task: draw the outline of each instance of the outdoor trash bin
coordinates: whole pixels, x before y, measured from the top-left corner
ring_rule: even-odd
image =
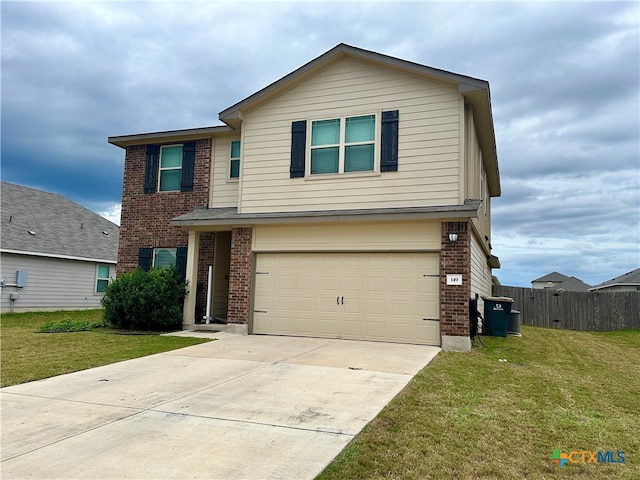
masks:
[[[520,327],[521,323],[520,316],[520,311],[515,310],[511,310],[509,315],[509,319],[507,331],[507,334],[511,336],[521,336],[521,332]]]
[[[482,297],[484,301],[484,312],[483,335],[506,337],[509,323],[510,314],[514,301],[512,298],[504,297]]]

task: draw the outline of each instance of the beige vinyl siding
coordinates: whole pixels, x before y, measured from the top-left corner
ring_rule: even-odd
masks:
[[[401,221],[397,222],[315,224],[301,225],[281,225],[277,226],[263,225],[254,227],[253,244],[253,252],[278,252],[315,251],[319,252],[342,251],[440,251],[440,226],[438,222]]]
[[[18,292],[19,298],[14,305],[14,312],[27,311],[45,311],[101,308],[100,301],[103,295],[95,293],[97,266],[95,262],[51,258],[17,254],[9,254],[3,253],[1,261],[1,276],[5,278],[6,284],[15,284],[16,270],[23,270],[27,272],[27,282],[25,287],[20,289],[8,286],[1,289],[1,312],[9,312],[11,303],[9,298],[11,293]],[[111,265],[111,276],[115,276],[115,265]]]
[[[482,165],[482,154],[475,129],[475,125],[471,108],[470,107],[465,110],[466,122],[466,147],[467,151],[465,164],[467,169],[466,184],[466,197],[472,199],[481,199],[481,194],[480,188],[481,184],[479,176],[483,170]]]
[[[491,239],[490,222],[490,201],[486,173],[484,169],[482,153],[479,145],[471,108],[467,108],[465,112],[466,117],[465,121],[466,129],[466,153],[465,166],[466,170],[465,193],[466,198],[471,199],[482,199],[482,204],[478,218],[473,219],[474,225],[483,239],[485,235]]]
[[[491,296],[492,281],[491,276],[491,271],[488,266],[486,254],[475,234],[472,234],[471,251],[471,292],[472,298],[476,293],[482,296]],[[481,313],[483,304],[482,299],[479,299],[479,310]]]
[[[240,140],[240,135],[228,136],[230,135],[222,135],[215,138],[213,144],[212,173],[210,195],[210,208],[225,207],[234,207],[238,205],[238,197],[239,179],[229,179],[230,155],[231,141]],[[242,171],[242,158],[240,164]]]
[[[343,59],[271,101],[245,114],[243,124],[243,159],[240,212],[245,213],[338,209],[454,205],[459,203],[460,115],[462,98],[455,87],[352,60]],[[381,174],[359,173],[289,179],[291,136],[291,122],[298,120],[311,120],[370,114],[396,109],[400,112],[399,137],[399,171]]]

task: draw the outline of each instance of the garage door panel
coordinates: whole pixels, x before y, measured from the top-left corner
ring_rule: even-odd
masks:
[[[289,315],[292,315],[294,310],[293,305],[293,297],[289,295],[290,296],[278,296],[276,300],[276,308],[278,312],[282,312]]]
[[[365,311],[364,313],[369,316],[374,315],[379,315],[384,313],[386,306],[386,301],[382,298],[377,299],[373,299],[369,298],[366,303]]]
[[[367,322],[365,326],[366,333],[366,337],[368,340],[381,341],[389,340],[388,330],[388,326],[385,322],[377,321]]]
[[[423,343],[439,344],[440,340],[440,330],[438,321],[424,321],[417,325],[416,332],[416,336],[417,340]]]
[[[256,272],[268,272],[268,275],[256,275],[255,310],[268,313],[254,313],[254,332],[415,343],[440,344],[439,317],[439,255],[425,253],[307,254],[303,253],[281,254],[257,254]],[[424,321],[427,317],[436,321]]]
[[[415,325],[411,324],[401,323],[395,323],[391,325],[389,335],[389,339],[393,341],[405,343],[415,341]]]
[[[317,336],[333,338],[338,338],[338,324],[336,316],[324,316],[316,321],[317,329]]]
[[[391,301],[391,314],[394,316],[402,316],[400,317],[409,316],[415,316],[415,302],[407,300],[403,301],[401,300]]]
[[[386,293],[387,289],[387,284],[385,276],[372,276],[367,279],[367,291],[371,293],[377,293],[382,294]]]
[[[313,313],[317,310],[316,303],[316,297],[299,297],[298,302],[298,311],[301,312]]]

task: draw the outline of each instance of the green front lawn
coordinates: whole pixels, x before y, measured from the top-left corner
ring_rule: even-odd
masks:
[[[85,311],[18,313],[3,314],[0,320],[0,378],[2,387],[31,381],[139,357],[171,350],[209,341],[205,339],[183,337],[161,336],[157,334],[126,334],[103,328],[91,329],[84,331],[65,333],[38,333],[42,326],[51,322],[66,323],[62,321],[97,323],[102,324],[102,310]]]
[[[336,479],[546,479],[551,478],[640,479],[640,330],[598,333],[522,327],[523,338],[482,337],[487,348],[474,348],[470,354],[441,352],[351,443],[318,477],[323,480]],[[620,460],[616,452],[624,451],[624,463],[568,463],[561,467],[549,460],[556,448],[560,453],[581,452],[614,452],[612,459]],[[572,456],[573,461],[583,459],[580,453]]]

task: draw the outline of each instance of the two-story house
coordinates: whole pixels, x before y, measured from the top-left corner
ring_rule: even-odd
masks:
[[[326,337],[440,345],[447,350],[470,350],[468,300],[476,294],[491,295],[492,269],[500,266],[491,252],[491,197],[500,196],[500,183],[488,82],[341,44],[219,114],[222,126],[110,137],[109,142],[126,150],[118,272],[176,263],[191,285],[184,307],[184,329],[201,329],[208,295],[211,317],[225,320],[228,332]],[[211,294],[207,289],[209,265],[212,269]]]

